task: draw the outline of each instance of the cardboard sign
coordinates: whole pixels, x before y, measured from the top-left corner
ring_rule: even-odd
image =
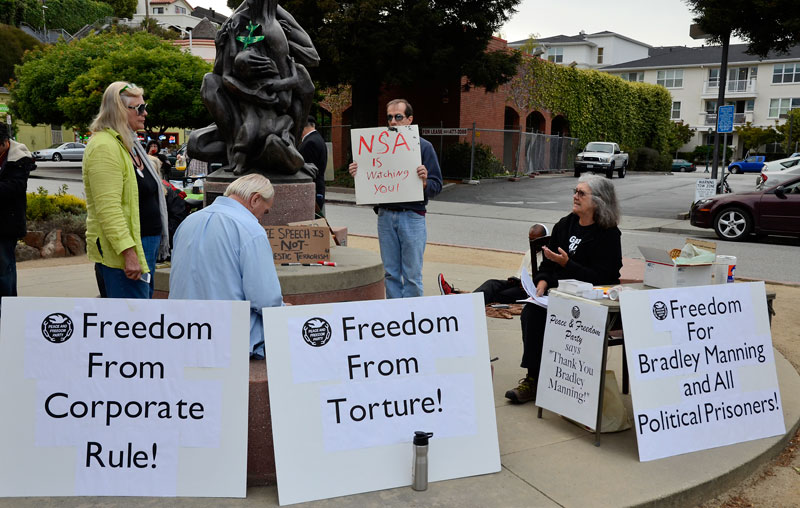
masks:
[[[371,204],[421,201],[424,199],[422,181],[417,175],[416,170],[421,164],[421,154],[418,125],[407,126],[355,129],[351,130],[351,143],[354,162],[358,163],[358,171],[355,177],[356,204]]]
[[[696,182],[695,194],[693,203],[695,203],[702,199],[715,196],[716,192],[717,181],[713,179],[698,179]]]
[[[5,408],[0,425],[0,496],[147,496],[246,497],[249,313],[248,302],[43,298],[4,298],[0,339],[0,405]]]
[[[429,482],[500,471],[500,463],[483,296],[475,293],[451,296],[412,298],[262,309],[265,322],[271,323],[265,338],[279,500],[282,505],[401,486],[410,485],[413,457],[412,439],[415,431],[433,432],[429,447]]]
[[[330,257],[330,228],[322,227],[296,226],[281,225],[283,226],[266,226],[265,228],[273,253],[274,264],[289,263],[315,263],[319,261],[328,261]]]
[[[595,428],[598,408],[604,337],[608,308],[588,300],[561,296],[555,291],[549,294],[543,352],[537,390],[536,405],[572,419],[591,428]]]
[[[641,462],[786,433],[769,326],[764,282],[755,282],[686,288],[621,292],[620,298],[634,413],[634,424]]]

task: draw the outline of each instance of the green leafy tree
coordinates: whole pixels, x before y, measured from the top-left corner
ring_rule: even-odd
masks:
[[[0,22],[19,26],[20,23],[24,22],[40,30],[46,26],[48,30],[53,29],[62,29],[70,33],[75,33],[87,24],[93,24],[96,20],[115,15],[113,7],[103,1],[85,0],[48,0],[46,4],[47,10],[42,9],[41,0],[0,0]],[[135,10],[136,0],[133,0],[133,9]]]
[[[764,56],[771,50],[786,52],[794,45],[800,42],[800,3],[795,0],[685,0],[695,15],[694,19],[708,36],[708,41],[720,44],[730,35],[736,35],[749,43],[749,52]]]
[[[375,125],[380,89],[385,85],[420,85],[467,77],[471,85],[482,86],[491,91],[514,76],[520,59],[519,52],[486,53],[485,49],[491,37],[513,13],[520,0],[446,0],[434,2],[418,0],[363,0],[345,1],[323,0],[288,0],[281,3],[300,23],[309,34],[321,57],[320,67],[310,72],[322,86],[333,86],[344,83],[352,84],[353,104],[353,124],[360,127]]]
[[[777,133],[773,139],[767,142],[782,142],[786,148],[787,153],[792,153],[796,151],[795,148],[800,142],[800,109],[793,109],[789,111],[788,116],[783,124],[777,126]]]
[[[676,153],[680,148],[691,140],[696,130],[690,128],[688,124],[685,124],[681,121],[677,122],[672,122],[671,128],[669,132],[669,139],[668,144],[670,153]]]
[[[109,5],[113,8],[115,17],[124,18],[132,18],[137,6],[137,0],[99,0]]]
[[[776,142],[780,139],[780,134],[773,127],[760,128],[762,127],[753,126],[751,122],[746,122],[745,125],[733,127],[738,135],[738,138],[744,149],[745,153],[751,150],[756,150],[763,145]],[[800,122],[797,123],[798,127],[800,127]]]
[[[0,48],[4,49],[0,53],[0,85],[6,85],[14,75],[14,66],[20,63],[25,51],[38,47],[40,44],[37,40],[15,27],[8,25],[0,24]]]
[[[83,128],[89,125],[99,109],[102,94],[110,83],[117,80],[131,81],[145,89],[145,99],[149,104],[147,122],[148,130],[161,133],[168,127],[196,128],[207,125],[210,120],[199,93],[203,75],[210,70],[210,65],[199,58],[186,53],[146,32],[131,34],[108,33],[92,36],[70,43],[61,42],[27,53],[23,64],[17,67],[17,82],[11,86],[11,110],[23,120],[34,125],[39,123],[71,125]]]

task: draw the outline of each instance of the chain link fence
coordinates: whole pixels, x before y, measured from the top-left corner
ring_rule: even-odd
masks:
[[[487,177],[487,170],[478,171],[487,165],[486,151],[478,145],[485,145],[508,173],[520,175],[538,173],[557,172],[574,169],[575,155],[581,150],[577,138],[542,134],[509,129],[492,129],[476,127],[473,137],[473,128],[457,128],[420,126],[421,135],[433,145],[443,170],[443,177],[452,179]],[[333,158],[334,168],[343,167],[352,160],[350,136],[351,125],[318,125],[317,129],[326,141],[333,142],[334,153],[329,155]],[[503,171],[496,162],[491,162],[491,170]]]

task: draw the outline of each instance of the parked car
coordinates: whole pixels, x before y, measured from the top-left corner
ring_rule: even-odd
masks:
[[[74,142],[52,144],[49,148],[35,151],[32,154],[35,160],[51,160],[57,162],[63,160],[82,160],[85,149],[84,143]]]
[[[751,156],[739,161],[732,162],[728,167],[728,170],[732,173],[736,174],[746,172],[760,172],[765,163],[765,156]]]
[[[586,148],[581,152],[576,155],[574,167],[574,176],[579,177],[581,172],[588,171],[604,173],[607,178],[611,178],[616,169],[619,178],[624,178],[626,174],[628,163],[628,154],[621,151],[618,143],[604,142],[592,142],[587,144]]]
[[[795,156],[766,163],[761,173],[757,178],[756,183],[756,189],[760,190],[768,186],[775,186],[797,175],[800,175],[800,156]]]
[[[779,235],[800,236],[800,176],[797,175],[779,185],[770,187],[765,190],[742,193],[723,194],[700,200],[692,206],[690,214],[690,224],[703,228],[713,228],[720,239],[739,241],[745,239],[752,233],[763,235]]]
[[[673,159],[671,169],[674,172],[692,172],[696,171],[696,165],[683,159]]]

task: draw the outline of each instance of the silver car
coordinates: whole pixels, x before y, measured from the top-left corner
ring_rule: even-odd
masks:
[[[85,150],[85,145],[78,142],[69,142],[65,143],[55,144],[45,149],[34,151],[33,156],[35,160],[51,160],[57,162],[63,160],[72,160],[81,161]]]
[[[768,187],[772,187],[780,184],[783,182],[800,174],[800,156],[794,156],[787,158],[766,163],[756,181],[756,190],[761,190]]]

